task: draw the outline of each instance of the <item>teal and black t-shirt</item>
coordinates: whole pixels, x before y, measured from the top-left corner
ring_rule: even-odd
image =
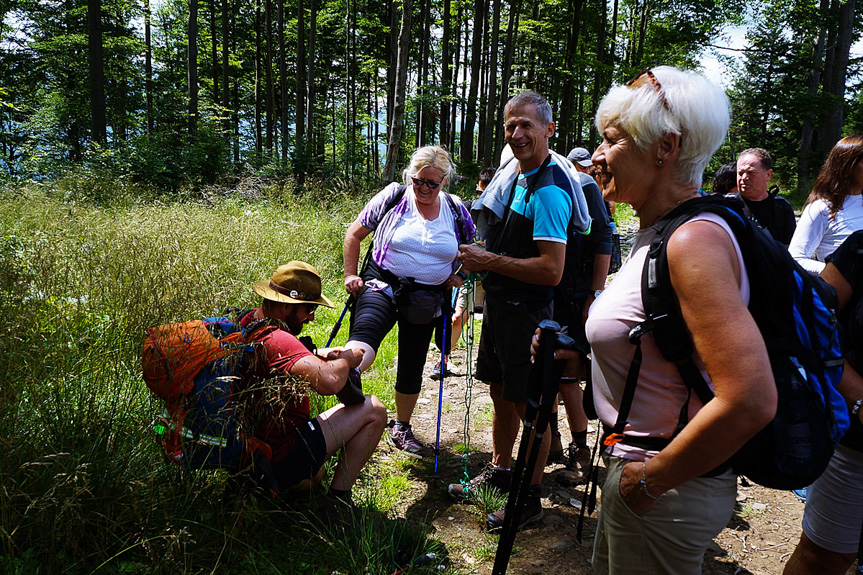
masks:
[[[520,175],[500,223],[493,227],[488,235],[486,249],[497,254],[520,259],[540,256],[536,241],[545,241],[566,243],[568,226],[573,208],[571,200],[570,181],[563,169],[552,160],[546,166]],[[552,299],[554,287],[534,284],[491,272],[482,283],[487,294],[517,301],[530,301],[535,306],[540,307]]]

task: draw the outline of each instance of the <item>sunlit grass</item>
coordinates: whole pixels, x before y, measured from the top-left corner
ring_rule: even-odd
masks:
[[[418,553],[438,546],[422,528],[392,519],[406,494],[410,469],[397,461],[372,464],[361,476],[356,495],[361,506],[383,515],[339,543],[301,518],[302,497],[286,496],[275,502],[233,491],[226,473],[197,473],[191,477],[164,462],[151,427],[158,405],[141,381],[140,353],[144,329],[160,324],[219,314],[229,307],[252,308],[260,303],[249,287],[291,259],[312,263],[324,277],[324,292],[338,305],[336,310],[321,308],[305,331],[322,347],[346,300],[341,278],[341,243],[346,228],[366,199],[349,193],[324,206],[319,197],[284,194],[258,202],[229,198],[199,203],[145,204],[126,196],[107,206],[75,201],[74,188],[60,190],[35,185],[0,191],[0,444],[0,572],[135,573],[392,573],[401,567],[397,546]],[[364,375],[364,388],[392,408],[394,333],[384,342],[375,368]],[[313,397],[315,413],[334,404],[335,399]],[[349,327],[345,320],[335,344],[345,343]]]

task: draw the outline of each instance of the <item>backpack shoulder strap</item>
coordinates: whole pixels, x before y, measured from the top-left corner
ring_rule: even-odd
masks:
[[[465,243],[472,240],[467,231],[467,225],[462,210],[459,209],[454,200],[452,194],[445,191],[443,193],[452,214],[455,220],[456,228],[456,232],[459,243]]]
[[[387,203],[381,216],[381,222],[385,217],[399,203],[406,193],[407,186],[403,184],[400,184],[395,193],[388,203]],[[367,268],[373,252],[374,241],[370,242],[359,271],[359,277],[363,276]]]

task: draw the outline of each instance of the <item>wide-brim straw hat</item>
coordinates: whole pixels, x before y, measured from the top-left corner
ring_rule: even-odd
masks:
[[[329,299],[322,294],[322,284],[320,275],[314,267],[302,261],[292,261],[287,264],[280,266],[268,280],[262,280],[253,284],[253,290],[259,295],[265,299],[278,302],[297,304],[305,303],[322,305],[331,308],[335,307]]]

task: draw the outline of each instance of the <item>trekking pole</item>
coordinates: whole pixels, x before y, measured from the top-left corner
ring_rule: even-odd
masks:
[[[450,307],[442,314],[443,322],[441,342],[441,359],[440,363],[439,396],[435,451],[435,459],[433,476],[438,475],[439,454],[440,452],[439,448],[441,424],[442,412],[442,400],[444,389],[444,380],[446,372],[446,351],[449,343],[447,339],[447,328],[451,321],[454,305],[450,302]],[[454,290],[454,297],[457,297],[458,290]]]
[[[343,320],[352,302],[354,301],[352,296],[349,295],[344,307],[342,311],[340,316],[334,325],[330,333],[328,341],[324,347],[328,348],[337,335],[340,328]]]
[[[542,440],[549,423],[552,407],[557,395],[557,390],[564,362],[554,362],[553,355],[558,343],[565,343],[560,347],[567,347],[571,338],[559,335],[560,325],[551,320],[543,320],[539,325],[541,332],[538,354],[531,370],[528,385],[528,398],[522,435],[515,467],[513,471],[512,482],[505,509],[504,521],[497,549],[492,575],[505,575],[510,558],[519,522],[528,494],[533,471],[537,463]],[[532,423],[535,417],[537,426]]]

